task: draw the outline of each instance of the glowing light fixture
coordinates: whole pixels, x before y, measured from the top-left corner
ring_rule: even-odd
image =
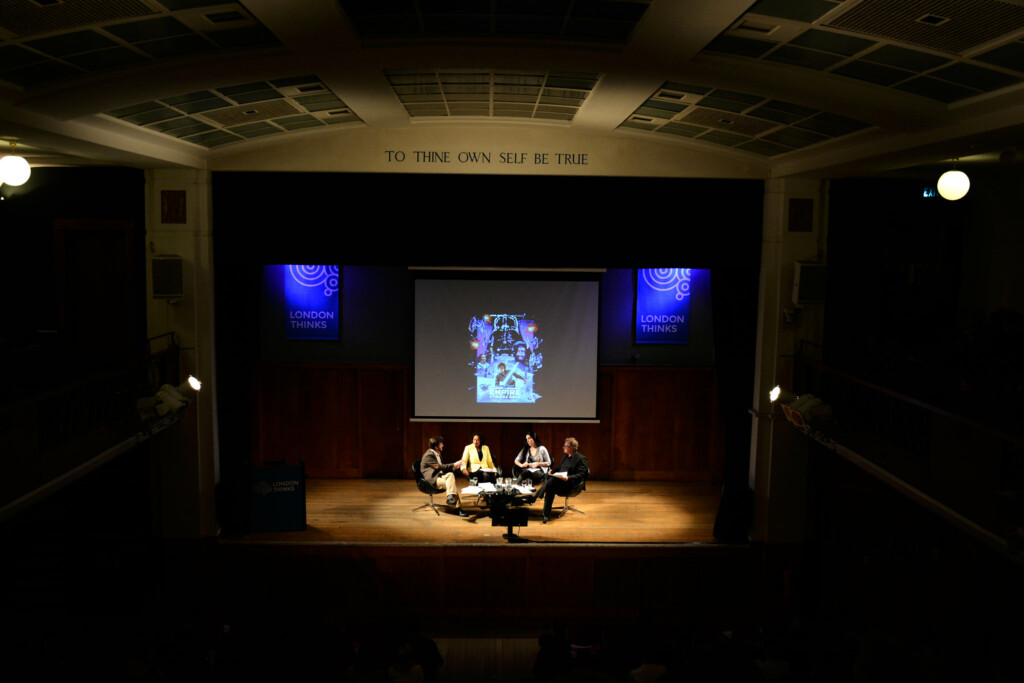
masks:
[[[772,403],[781,400],[783,404],[788,404],[797,398],[797,396],[784,390],[777,384],[769,393],[769,398]]]
[[[821,399],[809,394],[795,395],[783,389],[778,385],[769,392],[769,397],[772,402],[780,405],[787,420],[797,427],[803,429],[807,429],[812,419],[824,416],[831,416],[832,412],[831,406],[824,403]]]
[[[11,150],[11,154],[7,155],[0,159],[0,184],[4,183],[14,186],[19,186],[25,183],[29,178],[31,174],[31,169],[29,164],[24,158],[13,153],[15,146],[15,142],[10,142]]]
[[[942,174],[939,178],[937,184],[937,188],[938,192],[944,199],[952,201],[959,200],[967,194],[970,188],[970,182],[968,176],[964,173],[956,169],[956,164],[959,159],[954,158],[953,161],[954,168]]]

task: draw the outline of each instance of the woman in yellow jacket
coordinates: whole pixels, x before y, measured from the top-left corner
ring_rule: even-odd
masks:
[[[483,444],[483,436],[479,433],[474,433],[472,443],[466,446],[463,453],[461,470],[464,475],[477,478],[478,482],[492,481],[496,481],[496,468],[489,449],[487,445]],[[489,472],[480,471],[485,469],[493,470]]]

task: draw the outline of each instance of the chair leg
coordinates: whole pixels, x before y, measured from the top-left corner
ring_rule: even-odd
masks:
[[[571,511],[584,515],[586,514],[574,506],[569,505],[569,498],[565,498],[563,509],[560,514],[560,516],[564,515],[569,511]]]
[[[430,495],[430,501],[413,509],[414,512],[425,507],[430,507],[435,513],[435,514],[439,516],[439,512],[436,508],[436,506],[433,502],[433,495]]]

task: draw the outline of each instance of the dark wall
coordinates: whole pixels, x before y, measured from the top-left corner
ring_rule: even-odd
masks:
[[[583,267],[687,266],[700,268],[741,267],[752,252],[759,255],[763,193],[763,181],[650,178],[497,176],[224,172],[213,174],[214,228],[221,249],[217,254],[217,264],[338,263],[352,265]],[[276,239],[262,239],[260,230],[273,227]]]
[[[828,294],[825,335],[826,363],[870,381],[938,406],[996,425],[1016,425],[1015,416],[1024,405],[1024,312],[1020,306],[1024,291],[1019,264],[1024,255],[1024,242],[1019,235],[1019,214],[1024,174],[1007,167],[999,173],[974,171],[972,191],[958,202],[921,197],[926,181],[864,180],[835,181],[831,187]]]
[[[879,374],[893,359],[915,360],[948,337],[955,328],[957,294],[960,289],[963,234],[970,214],[970,198],[953,203],[939,198],[923,199],[921,182],[862,180],[832,183],[830,195],[829,270],[826,342],[830,362],[846,369]]]
[[[267,286],[266,278],[280,274],[275,268],[261,273],[262,293],[259,298],[258,336],[261,362],[310,363],[410,363],[412,359],[412,280],[408,269],[401,266],[341,265],[341,340],[298,341],[285,339],[286,329],[285,304],[281,287]]]
[[[18,187],[2,186],[0,206],[0,332],[0,397],[25,394],[53,383],[66,382],[95,369],[138,359],[145,336],[144,201],[144,176],[141,170],[117,168],[76,169],[35,168],[29,181]]]
[[[5,505],[68,473],[110,447],[136,433],[136,402],[144,385],[146,315],[144,250],[144,176],[141,170],[115,168],[71,169],[36,167],[24,186],[0,188],[0,349],[0,464],[5,472],[0,487],[0,505]],[[149,510],[134,491],[112,487],[104,492],[102,504],[132,517],[148,517]],[[78,511],[83,520],[91,511]]]
[[[254,361],[340,363],[410,363],[412,359],[412,266],[602,268],[600,362],[605,365],[709,365],[714,357],[710,284],[694,292],[692,339],[688,346],[633,345],[631,324],[634,290],[634,268],[660,266],[710,268],[718,274],[736,273],[745,284],[759,267],[763,183],[756,181],[655,179],[339,174],[215,173],[213,179],[218,336],[231,340],[229,364],[249,365]],[[311,344],[285,341],[272,318],[280,303],[262,294],[261,265],[282,263],[335,263],[343,265],[342,341]],[[662,220],[658,207],[683,207],[687,223]],[[258,235],[269,226],[275,228],[275,239],[263,239]]]

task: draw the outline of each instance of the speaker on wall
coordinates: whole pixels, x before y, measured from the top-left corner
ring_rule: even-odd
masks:
[[[182,298],[183,294],[183,266],[182,257],[175,255],[153,255],[152,261],[153,298],[165,298],[169,299]]]
[[[797,261],[795,265],[792,300],[795,305],[826,303],[826,283],[827,267],[823,264]]]

